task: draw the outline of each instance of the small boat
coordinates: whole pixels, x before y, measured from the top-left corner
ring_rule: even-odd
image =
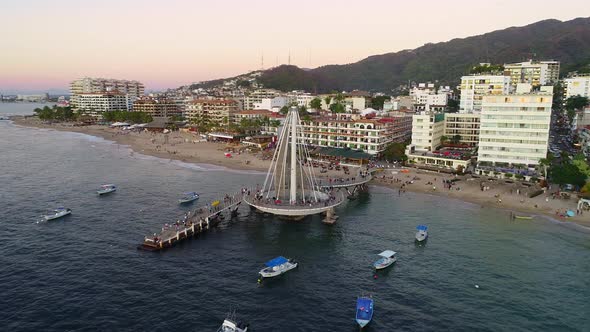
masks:
[[[514,215],[515,220],[516,219],[530,220],[534,217],[530,216],[524,216]]]
[[[221,327],[216,331],[219,332],[247,332],[249,324],[244,323],[242,322],[238,322],[235,317],[235,313],[236,312],[228,314],[228,315],[223,322]]]
[[[382,269],[386,268],[396,262],[396,252],[391,250],[386,250],[378,254],[381,258],[375,262],[374,263],[373,265],[376,270]]]
[[[364,327],[372,320],[374,304],[372,297],[360,297],[357,299],[356,312],[356,321],[362,329]]]
[[[189,192],[184,194],[185,196],[180,199],[179,198],[179,203],[182,204],[192,202],[198,199],[199,198],[199,194],[195,192]]]
[[[45,221],[47,221],[57,219],[65,216],[71,214],[71,209],[61,207],[54,210],[54,214],[44,216]]]
[[[416,235],[415,236],[416,241],[421,242],[426,240],[428,236],[427,229],[429,228],[425,225],[420,225],[416,227],[417,231]]]
[[[282,274],[288,272],[288,271],[297,267],[298,263],[290,259],[288,259],[282,256],[279,256],[265,263],[267,267],[263,269],[259,272],[262,278],[267,278],[274,277]]]
[[[117,188],[116,187],[114,184],[103,184],[105,185],[101,185],[101,186],[97,191],[98,196],[103,195],[110,193],[115,192]]]

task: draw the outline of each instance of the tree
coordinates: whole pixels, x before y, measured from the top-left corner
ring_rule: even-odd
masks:
[[[449,139],[448,136],[444,135],[442,137],[441,135],[440,141],[441,139],[441,144],[445,144]]]
[[[447,104],[447,113],[455,113],[459,111],[460,105],[459,101],[455,99],[448,99]]]
[[[300,106],[298,109],[299,116],[302,117],[306,115],[308,115],[307,108],[304,106]]]
[[[322,102],[321,99],[316,97],[310,101],[310,106],[312,109],[319,110],[321,109]]]
[[[391,97],[387,96],[377,96],[371,99],[371,105],[370,105],[373,109],[382,110],[384,106],[384,102],[391,99]]]
[[[543,168],[544,172],[544,177],[547,178],[548,172],[548,168],[551,164],[551,160],[548,158],[543,158],[539,160],[539,165]]]
[[[338,113],[344,113],[346,110],[345,106],[342,104],[338,102],[336,103],[331,104],[329,108],[331,112],[335,114]]]
[[[565,103],[565,108],[567,111],[567,115],[570,122],[571,124],[575,116],[577,110],[580,110],[589,105],[589,101],[588,97],[583,97],[579,95],[575,96],[573,96],[568,98]]]
[[[471,68],[469,72],[471,74],[495,73],[500,73],[504,71],[504,67],[505,66],[497,64],[499,65],[478,65]]]
[[[328,95],[328,96],[325,97],[324,100],[328,108],[329,108],[330,105],[332,100],[332,97]]]
[[[455,135],[451,138],[451,142],[454,144],[458,144],[461,140],[461,135],[457,135],[459,134]]]
[[[560,185],[571,184],[577,186],[583,186],[586,182],[587,175],[583,173],[574,165],[570,163],[562,163],[562,164],[551,168],[550,174],[552,182]]]
[[[382,157],[386,160],[394,160],[398,161],[400,160],[404,161],[407,160],[407,156],[405,155],[405,151],[407,144],[408,143],[392,143],[388,145],[387,145],[382,155]]]
[[[289,112],[289,108],[288,106],[284,106],[280,109],[280,113],[284,115],[285,115]]]

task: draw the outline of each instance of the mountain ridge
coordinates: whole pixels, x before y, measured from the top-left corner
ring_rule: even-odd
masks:
[[[305,70],[294,66],[284,65],[262,71],[257,81],[265,87],[286,91],[301,90],[317,93],[358,89],[379,92],[389,92],[410,81],[436,81],[442,84],[456,84],[461,76],[467,74],[471,67],[481,62],[506,63],[525,61],[532,58],[540,60],[557,60],[561,62],[561,72],[565,73],[575,70],[590,70],[590,18],[583,17],[565,21],[547,19],[519,27],[514,26],[464,38],[454,38],[445,42],[427,43],[417,48],[369,56],[357,62],[346,64],[328,64],[309,70]]]

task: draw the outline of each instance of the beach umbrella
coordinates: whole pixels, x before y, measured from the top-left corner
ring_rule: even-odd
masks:
[[[574,217],[575,215],[574,211],[570,210],[569,209],[566,213],[567,216],[570,217]]]

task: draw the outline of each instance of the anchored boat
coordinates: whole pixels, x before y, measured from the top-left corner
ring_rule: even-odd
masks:
[[[217,331],[218,332],[247,332],[248,330],[249,324],[244,323],[242,322],[238,322],[235,317],[235,312],[228,314],[221,326]]]
[[[185,196],[182,197],[179,201],[180,204],[189,203],[194,201],[198,199],[199,198],[199,194],[195,192],[189,192],[184,194]]]
[[[101,185],[101,186],[97,192],[98,196],[103,195],[110,193],[115,192],[117,188],[116,187],[114,184],[103,184],[105,185]]]
[[[416,235],[415,236],[416,241],[421,242],[426,240],[428,236],[427,229],[429,228],[425,225],[420,225],[416,227],[417,231]]]
[[[373,265],[376,270],[382,269],[386,268],[391,265],[396,261],[396,252],[391,250],[385,250],[378,255],[382,257],[373,264]]]
[[[263,269],[258,273],[264,278],[268,278],[277,276],[287,272],[292,269],[296,268],[298,265],[298,263],[290,259],[288,259],[282,256],[279,256],[265,263],[267,267]]]
[[[45,221],[48,221],[60,218],[65,216],[71,214],[71,209],[67,208],[60,207],[60,208],[54,210],[54,214],[44,216]]]
[[[362,329],[364,327],[372,320],[374,303],[372,297],[360,297],[357,299],[356,312],[356,321]]]

